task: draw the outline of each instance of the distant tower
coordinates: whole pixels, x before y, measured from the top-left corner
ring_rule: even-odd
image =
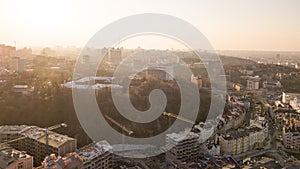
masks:
[[[108,61],[114,65],[118,65],[122,60],[123,50],[123,48],[118,48],[114,49],[116,48],[112,48],[109,50]]]
[[[10,67],[10,71],[15,72],[21,73],[26,71],[26,60],[24,59],[22,59],[18,57],[13,57],[10,62],[9,69]]]
[[[244,105],[246,112],[246,125],[249,126],[250,126],[251,114],[250,106],[250,102],[249,101],[245,101],[244,104]]]
[[[81,63],[84,64],[89,64],[90,63],[90,59],[91,59],[89,55],[83,55],[81,59]]]

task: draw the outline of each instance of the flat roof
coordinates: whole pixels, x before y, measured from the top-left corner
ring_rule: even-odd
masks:
[[[110,144],[106,141],[104,140],[99,142],[88,144],[90,145],[85,146],[78,150],[78,154],[83,160],[84,161],[88,161],[93,159],[99,156],[100,156],[105,153],[112,150],[112,148]]]
[[[32,157],[24,152],[20,151],[19,151],[9,147],[5,147],[7,148],[0,149],[0,168],[7,168],[8,166],[16,161],[21,158],[28,158]]]
[[[192,132],[188,132],[182,131],[184,132],[175,133],[167,134],[166,136],[171,139],[177,142],[179,142],[184,140],[193,139],[198,139],[199,137],[200,136],[196,133]]]
[[[7,134],[19,134],[26,137],[36,140],[41,143],[46,144],[46,138],[45,129],[35,126],[29,126],[23,125],[17,126],[19,125],[15,125],[9,126],[11,125],[6,125],[4,126],[0,126],[0,133]],[[51,146],[57,148],[69,141],[72,141],[76,140],[76,139],[69,137],[65,135],[59,134],[52,131],[49,131],[49,146]]]

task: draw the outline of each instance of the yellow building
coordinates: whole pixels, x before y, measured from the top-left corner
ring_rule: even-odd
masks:
[[[267,127],[265,128],[260,128],[256,126],[253,126],[242,130],[234,131],[236,130],[229,131],[229,132],[225,134],[220,136],[219,139],[221,149],[221,153],[224,153],[234,155],[240,154],[263,146],[264,142],[268,136],[269,135],[265,132],[269,129]]]
[[[202,78],[200,75],[196,76],[194,76],[194,73],[191,77],[191,82],[192,82],[198,86],[198,88],[202,88],[203,87],[203,83]]]

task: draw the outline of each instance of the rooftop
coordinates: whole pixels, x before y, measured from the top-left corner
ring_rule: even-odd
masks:
[[[81,168],[82,166],[82,162],[83,162],[81,158],[75,153],[70,153],[65,156],[66,157],[62,157],[58,156],[57,158],[54,154],[50,154],[52,155],[46,157],[42,163],[42,166],[37,168],[40,169],[57,169],[74,168]]]
[[[83,160],[84,161],[88,161],[93,159],[99,156],[100,156],[105,153],[112,150],[112,148],[108,142],[104,140],[94,143],[90,144],[78,150],[78,154]]]
[[[0,126],[0,133],[3,134],[17,134],[22,132],[28,129],[29,127],[25,125],[3,125],[5,126]]]
[[[0,126],[0,133],[7,134],[12,134],[17,133],[21,134],[21,135],[38,141],[45,144],[46,142],[46,140],[45,129],[35,126],[28,126],[24,125],[16,126],[18,125],[13,125],[11,126],[8,125],[4,126]],[[71,138],[65,135],[59,134],[52,131],[49,131],[49,145],[56,148],[71,140],[76,140],[73,138]]]
[[[69,88],[86,89],[93,89],[98,90],[96,89],[111,88],[122,88],[122,86],[117,84],[111,84],[115,78],[116,77],[100,77],[92,76],[90,77],[86,77],[76,80],[72,81],[62,84],[63,87]],[[99,81],[101,82],[97,82],[89,84],[89,82],[93,82],[94,81]]]
[[[261,131],[259,130],[263,130],[261,128],[254,126],[252,126],[252,127],[240,130],[232,130],[227,133],[224,138],[227,140],[231,140],[236,139],[247,136],[251,133]]]
[[[28,85],[14,85],[13,88],[16,89],[28,89]]]
[[[177,142],[184,141],[182,140],[194,139],[198,139],[199,137],[199,135],[193,132],[183,131],[184,132],[174,133],[169,134],[165,135],[168,137],[166,138],[169,138]]]
[[[0,150],[0,168],[7,168],[8,166],[16,161],[21,158],[28,158],[32,157],[30,156],[24,152],[19,151],[9,147],[5,148],[4,148]]]

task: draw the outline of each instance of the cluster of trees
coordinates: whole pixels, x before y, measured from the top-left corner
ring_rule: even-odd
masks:
[[[172,125],[175,119],[162,115],[158,118],[146,124],[142,123],[136,123],[129,120],[124,117],[119,113],[114,104],[111,94],[109,90],[104,90],[99,92],[97,96],[99,106],[102,114],[106,114],[115,119],[118,123],[123,124],[129,129],[134,131],[134,137],[148,137],[156,135],[168,129],[170,125]],[[166,112],[170,112],[174,114],[178,114],[180,110],[181,102],[181,95],[180,90],[176,83],[177,82],[163,82],[158,80],[152,79],[153,80],[143,82],[140,86],[133,88],[134,92],[130,92],[130,100],[132,104],[137,110],[142,111],[147,111],[150,107],[149,96],[151,91],[155,89],[160,89],[164,92],[166,96],[167,104],[165,110]],[[207,90],[200,90],[200,103],[198,116],[196,122],[205,121],[208,112],[210,107],[210,92]],[[121,133],[123,133],[120,127],[117,126],[108,120],[107,121],[113,128]],[[121,93],[117,96],[126,99],[126,94]],[[143,116],[141,113],[141,119]],[[184,113],[189,113],[188,111]]]
[[[63,88],[60,85],[68,75],[64,72],[49,73],[41,72],[30,72],[10,78],[7,83],[0,86],[1,95],[0,108],[1,111],[0,116],[0,125],[18,125],[22,124],[31,125],[36,125],[42,127],[50,126],[64,122],[68,124],[67,128],[58,129],[58,132],[77,138],[79,146],[82,146],[90,142],[88,137],[83,130],[78,122],[76,114],[74,110],[71,90]],[[26,95],[14,92],[11,87],[15,84],[27,84],[30,88],[33,87],[33,91]]]

